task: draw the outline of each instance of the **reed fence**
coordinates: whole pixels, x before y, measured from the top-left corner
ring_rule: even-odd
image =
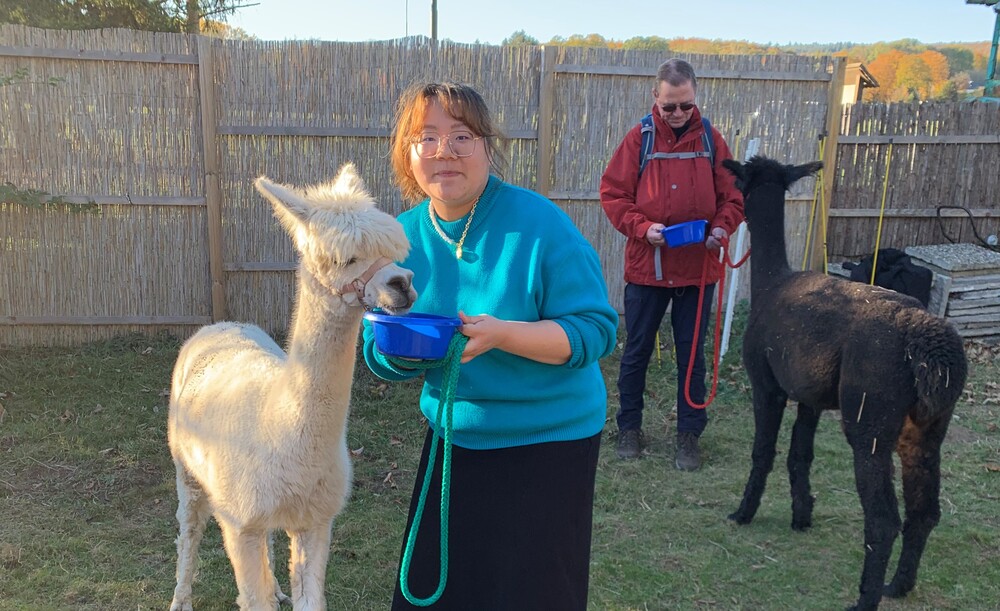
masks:
[[[395,215],[405,208],[393,183],[386,153],[397,94],[413,80],[449,78],[472,84],[483,93],[507,135],[511,162],[506,180],[544,193],[566,210],[600,253],[613,304],[621,305],[623,237],[611,228],[599,205],[597,188],[607,160],[626,132],[650,109],[654,73],[664,58],[660,53],[567,47],[508,47],[431,42],[426,37],[367,43],[225,41],[189,35],[112,30],[57,31],[0,25],[0,75],[21,75],[0,88],[0,184],[6,184],[0,200],[0,345],[71,344],[133,331],[168,331],[184,337],[205,323],[225,318],[256,323],[273,333],[286,329],[294,286],[294,251],[250,182],[261,173],[294,185],[328,180],[343,162],[354,161],[381,208]],[[822,157],[837,161],[822,183],[804,179],[788,197],[789,260],[814,268],[822,264],[822,229],[830,209],[829,245],[840,249],[840,234],[852,232],[859,247],[881,171],[876,143],[843,141],[873,134],[858,107],[845,119],[838,106],[844,63],[839,57],[762,56],[685,56],[698,70],[700,106],[740,158],[752,139],[763,154],[797,163]],[[996,175],[996,141],[955,144],[984,171],[992,154]],[[977,214],[995,207],[996,180],[988,194],[974,206]],[[989,110],[979,110],[978,130],[997,125]],[[906,181],[898,146],[889,167]],[[868,171],[861,188],[846,175]],[[906,233],[892,225],[892,240]],[[941,178],[949,168],[933,168]]]

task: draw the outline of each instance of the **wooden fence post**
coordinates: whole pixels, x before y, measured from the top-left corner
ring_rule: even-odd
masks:
[[[835,175],[837,170],[837,148],[841,129],[842,113],[842,100],[844,81],[846,70],[846,58],[835,57],[828,93],[826,124],[825,128],[826,136],[823,143],[823,164],[820,207],[817,212],[819,223],[813,241],[809,269],[825,273],[827,263],[826,258],[827,236]]]
[[[554,88],[555,64],[558,46],[542,46],[542,53],[540,75],[540,91],[537,138],[537,161],[538,165],[536,187],[537,191],[546,197],[550,194],[552,186],[553,162],[553,126]]]
[[[198,36],[198,63],[203,153],[205,176],[205,186],[212,303],[212,321],[224,320],[227,316],[224,263],[223,258],[222,205],[220,181],[220,164],[217,141],[217,120],[215,102],[213,39],[205,36]]]

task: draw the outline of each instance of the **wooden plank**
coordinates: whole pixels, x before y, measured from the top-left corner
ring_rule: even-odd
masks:
[[[1000,321],[1000,307],[982,308],[964,311],[948,315],[948,319],[956,323],[956,324],[970,322],[996,322]]]
[[[298,267],[297,262],[229,262],[224,265],[224,270],[228,272],[275,272],[296,271]]]
[[[981,273],[976,275],[961,277],[957,276],[953,279],[956,286],[981,285],[992,285],[1000,288],[1000,274],[985,274]]]
[[[994,299],[953,299],[949,301],[947,308],[949,314],[953,312],[959,314],[970,310],[1000,308],[1000,298]]]
[[[961,337],[981,337],[1000,336],[1000,327],[992,326],[994,327],[978,328],[969,329],[963,328],[959,328],[958,331]]]
[[[388,137],[392,134],[389,128],[353,128],[306,126],[242,126],[224,125],[217,127],[216,133],[222,135],[251,136],[295,136],[318,137]]]
[[[599,191],[581,191],[559,190],[550,192],[547,197],[551,200],[555,201],[570,200],[599,201],[600,197]],[[812,202],[814,197],[806,195],[800,195],[798,196],[790,196],[786,197],[786,202]]]
[[[176,64],[198,65],[198,57],[194,55],[183,54],[138,53],[110,51],[96,51],[26,47],[0,46],[0,56],[29,58],[127,62],[141,63]]]
[[[706,69],[697,71],[697,79],[735,79],[758,80],[803,81],[830,81],[832,77],[829,73],[824,72],[808,73],[776,71],[721,70]],[[556,73],[572,74],[649,77],[656,74],[657,66],[610,66],[567,64],[561,64],[554,67],[552,71]]]
[[[211,317],[205,316],[0,316],[0,325],[13,326],[42,326],[65,325],[96,326],[129,325],[202,325],[212,323]]]
[[[939,135],[935,136],[925,135],[895,135],[891,136],[875,135],[845,135],[840,137],[840,143],[860,145],[867,144],[919,144],[923,145],[946,144],[1000,144],[1000,135]]]
[[[950,290],[953,299],[990,299],[1000,297],[1000,287],[996,287],[991,290],[978,290],[979,287],[972,288],[962,287],[956,287],[953,285]],[[955,296],[956,293],[964,293],[962,297]]]
[[[933,208],[929,209],[900,208],[896,209],[885,209],[884,218],[934,218],[938,216],[938,211]],[[881,211],[877,208],[866,208],[844,209],[829,209],[829,216],[843,218],[877,218]],[[1000,218],[1000,209],[970,209],[973,218]],[[968,218],[968,214],[961,210],[943,209],[939,212],[942,218]]]
[[[543,195],[548,197],[551,191],[554,159],[553,150],[554,131],[551,119],[553,113],[555,92],[554,87],[555,83],[554,70],[559,47],[548,45],[542,47],[542,56],[540,72],[539,95],[539,122],[537,150],[537,166],[536,188]]]
[[[217,127],[216,133],[222,135],[240,136],[293,137],[324,137],[387,138],[391,135],[391,130],[384,128],[329,127],[313,126],[246,126],[224,125]],[[502,132],[507,139],[537,139],[537,130],[510,130]]]
[[[827,97],[823,147],[822,151],[824,164],[824,168],[821,172],[820,198],[816,224],[821,226],[821,239],[813,239],[812,246],[810,270],[822,272],[826,263],[826,257],[828,237],[825,230],[829,225],[831,203],[833,199],[833,190],[836,173],[837,148],[840,136],[840,125],[842,118],[842,93],[846,70],[846,61],[844,57],[833,58],[834,64]]]
[[[76,204],[115,205],[150,206],[206,206],[206,197],[171,197],[149,196],[108,196],[86,195],[48,195],[53,198],[58,197],[67,203]]]
[[[227,316],[227,308],[225,290],[225,276],[223,265],[222,199],[220,181],[221,164],[217,145],[213,45],[213,39],[200,35],[198,41],[200,106],[201,112],[203,156],[204,161],[208,232],[210,272],[211,276],[212,314],[214,321],[224,320]]]

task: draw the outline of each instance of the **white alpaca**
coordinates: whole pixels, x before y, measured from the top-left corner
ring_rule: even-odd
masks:
[[[168,422],[168,442],[176,467],[179,524],[177,582],[170,611],[192,610],[192,585],[199,543],[210,515],[218,521],[239,591],[238,604],[244,610],[272,610],[289,599],[281,592],[271,565],[270,532],[281,528],[289,534],[291,598],[296,611],[326,609],[324,586],[333,518],[342,510],[350,491],[351,467],[346,442],[346,424],[355,361],[357,336],[364,307],[404,312],[415,302],[411,273],[390,263],[406,257],[410,246],[398,221],[377,209],[352,164],[346,164],[333,182],[300,190],[257,178],[256,187],[271,203],[277,218],[292,237],[300,256],[297,293],[287,355],[259,326],[224,322],[204,327],[183,345],[174,368]]]

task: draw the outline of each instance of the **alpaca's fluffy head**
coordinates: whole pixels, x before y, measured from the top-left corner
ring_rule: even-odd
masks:
[[[255,181],[256,188],[273,206],[275,215],[292,238],[301,258],[303,268],[325,286],[337,292],[360,276],[381,257],[398,262],[406,257],[411,246],[399,222],[390,215],[378,210],[373,199],[366,189],[353,164],[347,162],[332,181],[302,188],[274,183],[262,176]],[[411,286],[412,273],[395,265],[388,265],[375,273],[365,290],[365,306],[372,308],[377,307],[392,311],[407,310],[416,298]],[[356,301],[353,294],[344,293],[343,298],[350,303]]]
[[[736,178],[736,185],[746,197],[755,188],[768,184],[779,186],[786,190],[796,181],[806,176],[814,174],[822,168],[822,162],[816,161],[796,166],[783,164],[775,160],[758,155],[753,157],[747,162],[743,164],[731,159],[723,160],[723,164]]]
[[[723,160],[723,166],[735,176],[737,186],[745,197],[745,212],[748,222],[752,226],[754,217],[761,217],[770,211],[764,209],[767,203],[777,203],[784,206],[784,191],[801,178],[814,174],[822,168],[822,162],[817,161],[799,165],[787,165],[766,157],[757,155],[744,164],[730,159]],[[758,197],[754,197],[754,191],[758,191]],[[781,191],[775,195],[772,190]]]

